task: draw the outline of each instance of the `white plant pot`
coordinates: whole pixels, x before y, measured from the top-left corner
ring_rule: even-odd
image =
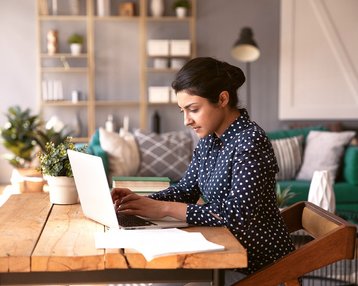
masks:
[[[179,18],[185,18],[187,14],[187,8],[181,7],[177,7],[175,11],[176,11],[176,16]]]
[[[71,53],[73,55],[80,55],[82,50],[82,44],[81,44],[74,43],[70,45]]]
[[[79,202],[78,194],[77,191],[74,179],[73,177],[68,177],[62,176],[56,177],[50,176],[46,176],[46,180],[47,180],[50,198],[50,202],[54,204],[75,204]]]

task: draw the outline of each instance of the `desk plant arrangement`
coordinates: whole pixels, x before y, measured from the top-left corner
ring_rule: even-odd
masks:
[[[52,142],[47,142],[44,150],[38,154],[40,162],[39,170],[44,175],[49,187],[50,199],[51,203],[58,204],[73,204],[78,203],[78,196],[68,155],[66,150],[73,150],[86,153],[87,145],[84,145],[80,147],[76,147],[71,137],[67,137],[64,142],[56,145]]]
[[[190,1],[188,0],[177,0],[173,2],[173,6],[172,6],[175,11],[178,18],[182,18],[186,17],[188,11],[191,7]]]

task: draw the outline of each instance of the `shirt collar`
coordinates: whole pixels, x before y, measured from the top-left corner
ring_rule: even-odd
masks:
[[[219,138],[215,133],[210,134],[209,137],[210,141],[214,142],[214,140],[219,139],[224,145],[228,142],[229,142],[232,136],[232,134],[236,134],[239,128],[241,129],[245,129],[250,125],[252,124],[249,117],[248,113],[246,109],[238,109],[240,110],[240,114],[230,125]]]

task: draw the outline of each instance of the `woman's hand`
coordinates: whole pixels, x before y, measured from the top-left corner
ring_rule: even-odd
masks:
[[[130,189],[126,188],[113,188],[111,192],[111,194],[112,200],[115,206],[115,209],[117,209],[120,204],[120,203],[125,196],[129,194],[133,194],[133,193]]]
[[[121,201],[118,207],[117,211],[125,214],[134,215],[138,215],[154,219],[158,219],[163,218],[166,214],[166,208],[167,202],[159,201],[143,196],[133,193],[132,193],[125,196]]]
[[[131,215],[138,215],[154,219],[159,219],[164,217],[169,216],[185,221],[186,217],[186,211],[187,205],[182,203],[155,200],[145,196],[141,196],[135,193],[128,189],[122,188],[114,188],[111,192],[112,199],[115,205],[116,211],[126,214]]]

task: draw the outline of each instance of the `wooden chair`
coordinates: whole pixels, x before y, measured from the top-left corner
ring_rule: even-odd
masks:
[[[314,239],[282,258],[240,281],[234,284],[238,286],[269,286],[278,285],[282,283],[287,286],[300,285],[299,278],[305,274],[343,259],[354,259],[356,235],[356,227],[342,219],[309,202],[299,202],[283,210],[282,214],[290,233],[303,229]]]

